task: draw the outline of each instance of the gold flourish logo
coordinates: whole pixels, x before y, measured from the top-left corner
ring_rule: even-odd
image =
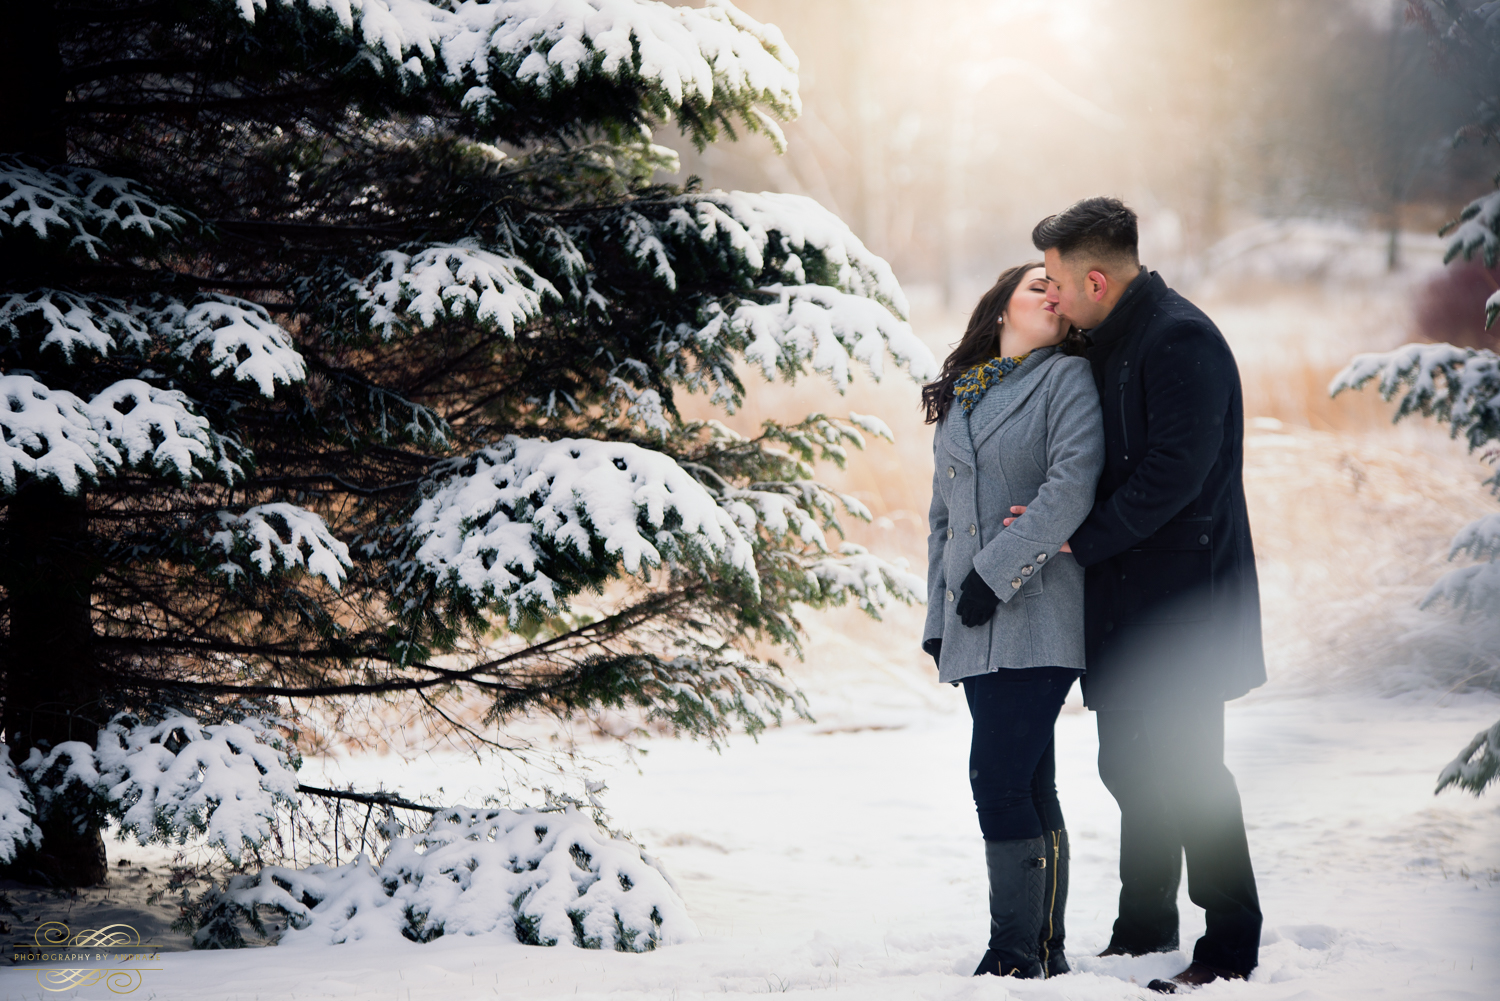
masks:
[[[36,947],[16,946],[13,950],[12,963],[49,963],[37,971],[37,983],[47,992],[73,991],[101,984],[115,994],[129,994],[141,986],[143,973],[161,968],[126,967],[113,964],[137,962],[156,957],[157,947],[143,945],[138,931],[131,925],[120,923],[74,932],[63,922],[50,921],[38,926],[33,937]],[[54,963],[96,963],[112,961],[109,966],[53,966]]]

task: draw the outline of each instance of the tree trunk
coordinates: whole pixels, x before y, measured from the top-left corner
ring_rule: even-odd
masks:
[[[102,676],[94,657],[90,583],[96,572],[88,544],[87,498],[67,496],[55,487],[31,481],[10,499],[4,525],[4,548],[0,555],[0,583],[7,595],[8,627],[0,653],[4,708],[0,718],[13,762],[20,765],[34,747],[44,750],[64,741],[81,740],[93,745],[104,715]],[[63,117],[64,95],[56,6],[46,0],[8,6],[4,46],[0,44],[0,93],[20,98],[0,101],[0,151],[29,154],[59,163],[67,157]],[[15,878],[72,887],[101,883],[108,874],[100,825],[88,820],[81,831],[72,816],[41,817],[42,847],[22,852],[8,870]]]
[[[4,44],[0,46],[0,94],[7,95],[0,103],[0,152],[29,153],[58,163],[66,159],[66,139],[62,115],[64,99],[57,16],[54,4],[43,0],[29,0],[24,3],[6,4]]]
[[[12,498],[6,515],[3,553],[0,557],[0,579],[8,598],[9,626],[0,663],[4,676],[4,731],[13,761],[19,766],[34,747],[44,751],[66,741],[83,741],[93,747],[99,726],[106,722],[103,677],[95,658],[89,591],[97,568],[89,550],[87,500],[84,496],[70,497],[51,485],[31,482]],[[103,841],[98,823],[89,820],[81,831],[71,816],[42,817],[43,846],[17,858],[12,874],[28,881],[42,880],[57,886],[84,886],[102,882],[107,874]]]

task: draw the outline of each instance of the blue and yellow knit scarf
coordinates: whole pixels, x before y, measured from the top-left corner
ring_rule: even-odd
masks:
[[[967,417],[989,389],[1024,362],[1029,353],[1014,357],[998,357],[972,367],[954,381],[953,388],[956,403],[961,407],[963,414]]]

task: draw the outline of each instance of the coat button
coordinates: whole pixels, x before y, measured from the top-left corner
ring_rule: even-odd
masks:
[[[950,478],[954,478],[956,475],[956,471],[954,467],[950,466],[947,471]]]
[[[1026,565],[1021,569],[1020,574],[1024,577],[1028,577],[1034,572],[1034,565]]]
[[[946,537],[951,540],[954,536],[953,528],[949,527],[946,532]]]
[[[1207,545],[1209,542],[1209,536],[1205,534],[1200,536],[1198,541],[1200,545]]]
[[[1048,555],[1044,552],[1045,553],[1039,553],[1036,557],[1036,563],[1044,563],[1048,559]]]
[[[972,536],[976,535],[976,526],[973,524],[971,524],[968,529],[968,534]]]
[[[1022,578],[1018,577],[1011,580],[1011,585],[1013,589],[1019,589],[1023,584]]]
[[[954,594],[950,589],[946,593],[946,597],[949,602],[954,601]]]

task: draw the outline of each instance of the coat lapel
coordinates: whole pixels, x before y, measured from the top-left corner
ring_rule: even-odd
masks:
[[[970,431],[969,421],[956,403],[951,406],[943,422],[943,432],[948,450],[956,458],[972,468],[976,466],[974,446]]]
[[[1012,417],[1020,412],[1039,386],[1044,383],[1048,372],[1062,354],[1055,352],[1044,360],[1029,381],[1024,391],[990,419],[982,428],[969,429],[972,433],[972,438],[968,445],[971,458],[988,438]]]

